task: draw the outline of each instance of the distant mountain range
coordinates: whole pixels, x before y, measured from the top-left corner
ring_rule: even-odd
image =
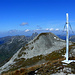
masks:
[[[0,38],[0,44],[2,44],[10,40],[8,39],[11,39],[11,36],[8,36]]]
[[[60,34],[62,35],[57,35],[58,37],[64,40],[66,40],[66,35],[64,34],[65,35]],[[70,34],[69,37],[70,38],[74,36],[75,36],[74,34]],[[72,41],[71,39],[70,41]],[[74,39],[74,38],[73,37],[73,39]]]
[[[25,44],[26,44],[36,36],[39,34],[35,32],[36,33],[33,33],[31,37],[27,37],[23,35],[21,36],[9,36],[1,38],[0,39],[0,66],[1,66],[5,63],[11,58],[13,54],[17,52],[21,47],[25,46]]]
[[[40,34],[41,33],[47,32],[51,32],[55,34],[56,35],[64,35],[65,34],[66,36],[66,31],[65,31],[58,29],[51,28],[48,28],[44,29],[39,29],[31,30],[27,29],[22,31],[20,30],[10,30],[6,32],[0,32],[0,37],[11,36],[22,35],[29,36],[33,35],[31,34],[36,32]],[[70,34],[73,35],[72,31],[70,31]],[[74,32],[75,32],[75,31],[74,30]],[[75,34],[74,33],[74,35],[75,35]]]

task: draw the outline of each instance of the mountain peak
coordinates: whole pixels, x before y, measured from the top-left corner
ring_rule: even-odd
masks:
[[[27,44],[19,49],[8,62],[0,68],[0,72],[8,71],[21,68],[22,67],[29,67],[33,65],[29,62],[28,61],[32,60],[30,61],[34,60],[32,59],[40,56],[42,56],[40,55],[44,56],[56,50],[63,49],[61,48],[65,47],[65,42],[66,41],[62,40],[52,33],[51,32],[47,33],[42,33],[38,35],[32,40]],[[42,59],[41,62],[41,64],[44,62],[46,62],[45,59]],[[35,64],[37,64],[41,61],[39,61],[37,62],[35,59]],[[38,59],[40,60],[40,58]]]

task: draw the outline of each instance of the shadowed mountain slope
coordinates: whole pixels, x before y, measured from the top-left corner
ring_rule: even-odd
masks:
[[[7,62],[20,48],[24,46],[26,45],[24,44],[26,44],[36,36],[39,34],[35,32],[36,33],[33,33],[31,37],[27,37],[23,35],[19,36],[9,36],[1,38],[0,39],[0,66],[1,66]]]

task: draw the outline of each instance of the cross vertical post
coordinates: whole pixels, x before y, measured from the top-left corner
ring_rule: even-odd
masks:
[[[69,48],[69,29],[68,26],[69,28],[68,23],[69,25],[68,18],[68,13],[66,13],[66,29],[67,27],[66,32],[66,61],[68,61]]]

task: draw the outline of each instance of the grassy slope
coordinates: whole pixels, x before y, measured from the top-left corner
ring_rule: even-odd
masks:
[[[25,62],[23,59],[19,62],[17,62],[18,65],[23,64],[19,67],[21,69],[17,70],[18,68],[13,69],[15,68],[11,69],[13,70],[9,70],[9,72],[5,73],[2,74],[4,75],[31,75],[38,74],[44,75],[48,74],[46,75],[50,74],[49,75],[53,73],[59,72],[60,68],[61,69],[63,70],[64,67],[69,67],[70,69],[70,67],[74,69],[75,71],[75,63],[71,63],[71,64],[64,66],[66,65],[62,65],[61,61],[65,59],[62,55],[66,54],[65,53],[65,48],[63,48],[63,49],[55,51],[49,54],[44,56],[42,55],[35,57],[34,57],[30,59],[27,59]],[[39,65],[35,63],[41,61],[43,59],[45,59],[46,63],[40,64]],[[32,67],[25,68],[26,65],[32,65]],[[75,44],[70,46],[69,45],[69,50],[73,47],[71,46],[75,46]],[[72,73],[74,73],[75,74],[74,70]],[[35,74],[36,69],[37,71]],[[34,66],[33,64],[34,62]],[[64,72],[66,72],[65,70]]]

